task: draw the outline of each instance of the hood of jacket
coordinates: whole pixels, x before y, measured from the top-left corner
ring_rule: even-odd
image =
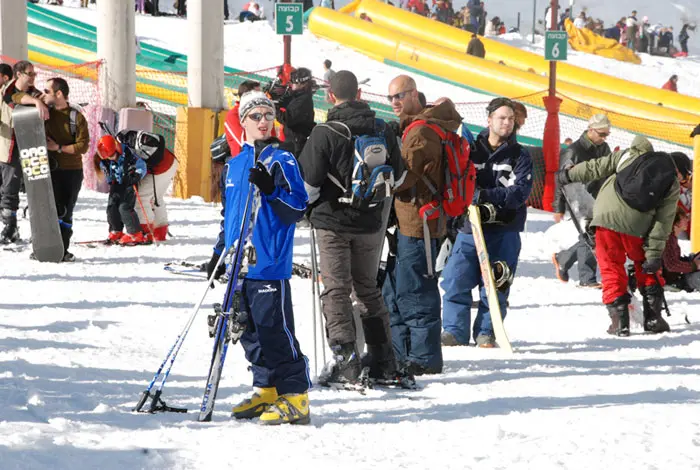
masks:
[[[457,131],[462,123],[462,118],[452,103],[444,102],[439,105],[425,108],[417,115],[409,115],[402,113],[400,116],[401,128],[404,129],[412,122],[418,120],[424,120],[432,122],[439,125],[445,129],[453,132]]]

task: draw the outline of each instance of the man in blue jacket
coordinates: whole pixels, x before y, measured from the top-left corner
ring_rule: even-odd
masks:
[[[507,282],[499,288],[498,296],[501,312],[505,316],[509,287],[516,269],[521,246],[520,234],[524,229],[527,213],[526,203],[532,187],[532,163],[530,155],[516,142],[515,125],[515,110],[513,102],[506,98],[496,98],[488,104],[488,127],[477,136],[471,156],[477,170],[477,186],[473,202],[480,209],[486,246],[492,265],[503,261],[508,268],[499,273]],[[468,345],[470,340],[470,312],[472,301],[472,288],[480,286],[480,302],[473,329],[473,336],[477,345],[481,347],[495,347],[495,341],[487,297],[483,284],[478,257],[470,224],[466,222],[457,237],[449,260],[443,272],[443,328],[442,345]]]
[[[260,424],[278,424],[285,423],[308,424],[310,420],[309,404],[307,392],[311,385],[306,357],[302,353],[295,335],[290,285],[295,225],[304,215],[308,200],[298,164],[292,154],[279,148],[279,141],[270,137],[274,125],[275,107],[268,97],[261,92],[251,91],[241,97],[239,114],[244,133],[245,142],[239,154],[227,162],[222,177],[223,222],[213,259],[228,251],[238,240],[249,189],[258,192],[260,200],[251,240],[256,256],[255,264],[249,260],[249,268],[242,287],[241,309],[249,313],[246,329],[240,340],[253,372],[254,395],[233,407],[233,416],[238,419],[260,418]],[[230,305],[231,299],[224,299]]]

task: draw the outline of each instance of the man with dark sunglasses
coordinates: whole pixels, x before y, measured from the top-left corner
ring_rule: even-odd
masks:
[[[600,288],[601,284],[596,280],[597,263],[594,252],[591,247],[594,235],[589,226],[592,216],[593,203],[602,185],[604,180],[598,180],[583,184],[568,185],[566,194],[577,217],[583,217],[586,233],[579,236],[579,240],[570,247],[552,255],[552,259],[557,277],[561,282],[568,282],[569,278],[568,272],[578,261],[579,283],[580,287]],[[609,155],[613,152],[605,141],[610,134],[611,124],[606,114],[596,114],[590,118],[587,129],[578,140],[562,152],[560,159],[561,168]],[[566,202],[562,188],[557,184],[554,199],[555,222],[561,222],[566,212]]]
[[[19,232],[17,226],[17,211],[19,207],[19,195],[22,179],[22,172],[18,149],[12,125],[12,111],[17,104],[35,106],[44,120],[50,118],[48,109],[41,99],[41,92],[34,87],[34,81],[37,74],[32,63],[25,61],[19,61],[13,66],[14,79],[4,85],[1,92],[0,115],[0,217],[5,225],[0,235],[0,244],[7,244],[16,242],[19,238]]]

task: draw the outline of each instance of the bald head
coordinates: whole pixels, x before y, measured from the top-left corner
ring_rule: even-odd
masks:
[[[416,84],[413,78],[407,75],[399,75],[391,81],[389,85],[388,98],[394,112],[397,116],[403,113],[411,115],[416,115],[423,109],[418,98],[418,93]]]
[[[446,102],[451,104],[454,106],[455,106],[453,101],[448,97],[441,97],[434,101],[434,106],[437,106],[441,104]]]

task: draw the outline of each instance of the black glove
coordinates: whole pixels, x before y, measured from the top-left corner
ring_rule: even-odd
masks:
[[[699,123],[691,133],[690,137],[693,138],[698,135],[700,135],[700,125]]]
[[[662,260],[659,258],[654,258],[650,259],[646,259],[642,265],[642,269],[645,273],[650,274],[654,274],[660,270],[662,266]]]
[[[214,252],[210,260],[207,264],[206,269],[207,275],[207,279],[211,278],[212,274],[217,266],[218,260],[219,262],[220,255]],[[214,276],[213,280],[218,280],[225,272],[226,267],[223,261],[218,267]]]
[[[516,215],[516,210],[503,208],[497,209],[492,203],[483,203],[477,205],[480,213],[480,217],[483,224],[507,224],[513,221]]]
[[[141,179],[140,175],[137,171],[136,165],[132,165],[126,169],[125,177],[126,181],[125,180],[126,184],[133,185],[137,184],[140,180]]]
[[[255,167],[251,168],[249,172],[249,182],[257,186],[261,193],[267,195],[271,195],[275,189],[274,179],[262,162],[258,161]]]
[[[559,170],[556,174],[557,183],[563,186],[569,184],[573,181],[570,178],[568,169]]]

